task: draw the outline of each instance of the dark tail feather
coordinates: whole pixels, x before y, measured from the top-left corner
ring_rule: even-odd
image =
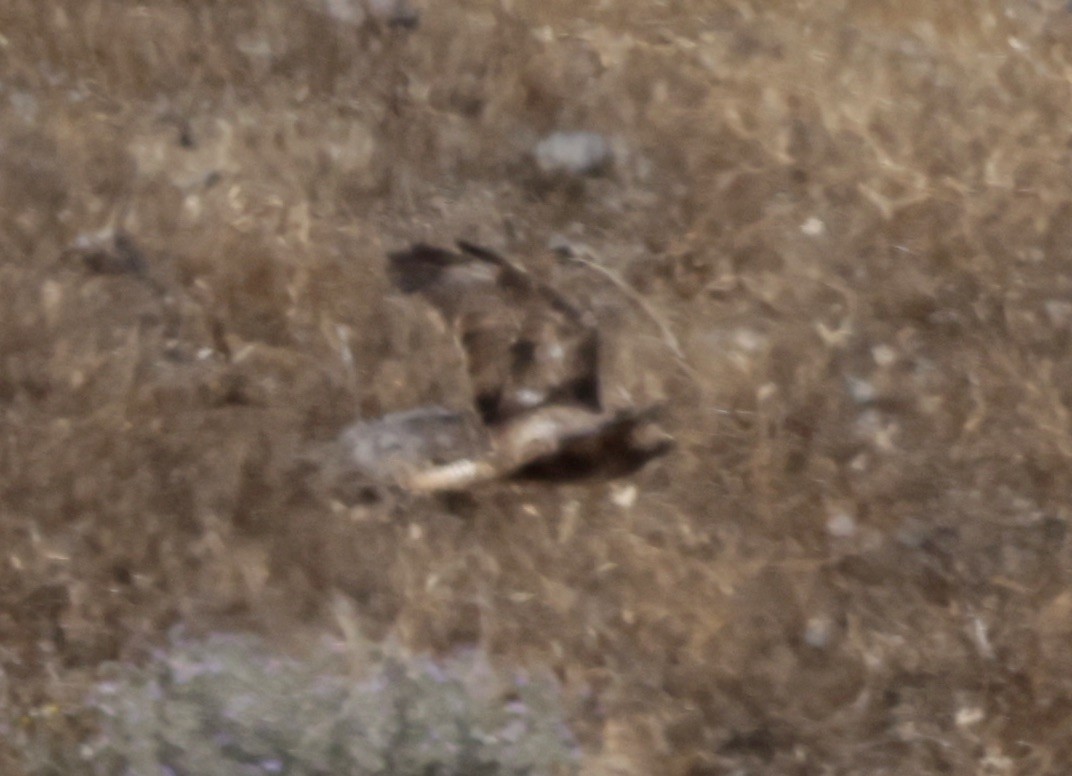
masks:
[[[464,240],[457,240],[456,245],[462,252],[470,256],[485,262],[499,266],[511,266],[503,257],[491,250],[477,245]]]
[[[405,294],[418,293],[435,284],[449,267],[457,263],[456,255],[446,250],[425,244],[420,242],[405,250],[388,253],[388,275],[391,282],[398,290]]]

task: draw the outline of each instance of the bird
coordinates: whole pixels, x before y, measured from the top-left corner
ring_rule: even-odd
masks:
[[[672,447],[672,439],[658,427],[662,406],[607,408],[603,402],[600,369],[602,338],[592,315],[519,266],[492,250],[460,240],[455,251],[420,242],[387,255],[387,275],[393,288],[404,296],[420,297],[443,318],[463,354],[471,392],[465,410],[449,410],[439,406],[416,408],[352,424],[340,436],[346,466],[354,466],[376,479],[386,480],[414,492],[457,491],[495,480],[559,482],[628,476]]]
[[[455,333],[463,349],[477,410],[486,424],[495,425],[528,410],[553,404],[571,403],[597,411],[601,409],[599,363],[600,335],[593,321],[558,292],[490,250],[460,240],[458,253],[421,243],[389,254],[388,274],[393,286],[405,295],[418,294],[431,303]]]

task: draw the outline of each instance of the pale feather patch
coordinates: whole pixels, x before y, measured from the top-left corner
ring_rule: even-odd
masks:
[[[412,490],[429,492],[447,490],[461,490],[498,477],[498,471],[487,461],[459,460],[448,464],[426,468],[412,472],[405,478],[405,485]]]

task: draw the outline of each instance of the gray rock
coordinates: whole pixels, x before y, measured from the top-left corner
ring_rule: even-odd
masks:
[[[561,173],[576,175],[592,175],[604,171],[612,162],[613,152],[609,141],[601,134],[585,131],[573,131],[571,132],[554,132],[546,137],[535,146],[534,155],[537,164],[541,171],[548,174]]]
[[[370,18],[389,27],[408,29],[417,28],[419,21],[419,11],[407,0],[312,0],[316,8],[338,22],[353,26],[363,26]]]

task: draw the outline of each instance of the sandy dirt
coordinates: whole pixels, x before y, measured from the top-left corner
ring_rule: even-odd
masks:
[[[1072,102],[1072,17],[1060,2],[831,0],[827,2],[476,0],[428,3],[415,30],[370,17],[335,18],[319,2],[4,0],[0,17],[0,665],[15,709],[63,708],[104,660],[139,660],[178,622],[198,630],[255,630],[290,646],[334,628],[329,603],[340,594],[353,602],[369,635],[433,651],[479,642],[504,665],[551,666],[569,689],[589,775],[844,774],[1062,774],[1072,756],[1072,569],[1067,525],[1072,513]],[[497,248],[591,309],[607,333],[607,394],[618,401],[666,402],[676,450],[623,482],[561,486],[498,484],[459,498],[414,497],[351,505],[311,488],[294,461],[353,421],[423,404],[463,407],[466,383],[455,344],[422,304],[389,291],[384,254],[419,239],[447,245],[459,237]],[[613,164],[599,176],[544,173],[534,161],[535,145],[556,129],[599,132],[613,148]],[[124,230],[139,250],[133,264],[88,264],[65,249],[107,228]],[[568,240],[591,265],[557,259],[550,242]]]

